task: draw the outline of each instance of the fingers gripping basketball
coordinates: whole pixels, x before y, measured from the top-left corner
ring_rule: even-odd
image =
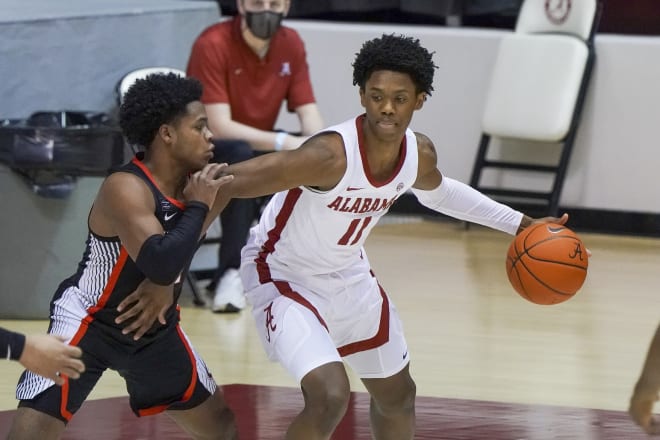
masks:
[[[508,250],[506,262],[506,269],[509,280],[516,291],[524,298],[534,303],[546,305],[561,303],[571,298],[582,286],[586,277],[588,265],[588,257],[586,248],[579,237],[571,230],[563,225],[547,223],[530,226],[515,237]]]

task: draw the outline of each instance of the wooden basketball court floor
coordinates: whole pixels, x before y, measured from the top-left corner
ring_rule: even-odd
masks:
[[[505,253],[512,237],[476,226],[466,231],[459,223],[411,219],[377,225],[366,246],[372,267],[402,316],[411,356],[411,372],[417,383],[417,439],[549,440],[554,439],[634,440],[648,438],[629,420],[625,410],[652,335],[660,318],[658,294],[660,259],[660,239],[579,233],[592,253],[586,284],[574,298],[560,305],[540,306],[526,302],[509,287],[504,269]],[[233,315],[219,315],[189,304],[190,295],[182,299],[182,324],[236,411],[242,440],[281,439],[287,425],[303,405],[298,385],[277,364],[271,363],[264,356],[248,311]],[[184,439],[186,435],[164,415],[137,419],[128,408],[124,383],[115,372],[107,372],[66,431],[63,439]],[[361,383],[351,374],[353,393],[350,409],[333,438],[338,440],[369,439],[368,398]],[[5,437],[15,405],[14,387],[22,368],[15,362],[0,363],[0,438]],[[26,332],[42,332],[47,321],[0,321],[0,325]]]

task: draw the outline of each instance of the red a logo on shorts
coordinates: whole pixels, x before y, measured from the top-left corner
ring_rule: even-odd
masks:
[[[265,320],[265,324],[267,332],[266,338],[269,343],[271,341],[271,337],[270,332],[274,332],[276,330],[277,326],[277,325],[273,323],[272,307],[273,303],[272,301],[264,310],[264,311],[266,315]]]

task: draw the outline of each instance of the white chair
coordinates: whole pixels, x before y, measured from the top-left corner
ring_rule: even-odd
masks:
[[[151,74],[158,73],[174,73],[185,78],[186,72],[176,68],[166,67],[144,67],[126,73],[118,82],[116,88],[118,103],[121,104],[123,97],[132,84],[138,79],[142,79]]]
[[[543,215],[556,215],[568,163],[575,138],[595,56],[594,37],[600,18],[602,3],[598,0],[524,0],[518,17],[515,30],[502,38],[491,78],[482,121],[482,134],[470,181],[471,186],[495,198],[522,203],[539,208]],[[553,177],[549,192],[530,190],[525,179],[518,179],[518,189],[511,188],[513,180],[507,180],[496,174],[487,184],[481,184],[482,172],[487,168],[497,171],[511,170]],[[539,150],[512,158],[506,154],[506,141],[517,140],[518,149],[523,144],[524,150],[541,148],[550,144],[559,145],[560,151],[556,163],[549,165],[528,160]],[[492,138],[500,138],[500,149],[494,158],[488,153]]]

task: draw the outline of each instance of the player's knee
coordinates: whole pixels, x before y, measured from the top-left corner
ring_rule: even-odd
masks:
[[[236,422],[234,413],[229,407],[225,406],[219,415],[219,422],[221,426],[219,433],[221,434],[220,438],[228,440],[234,440],[238,438]]]
[[[373,398],[377,408],[382,414],[395,413],[411,411],[414,409],[416,394],[416,383],[410,378],[396,387],[392,387],[388,392]]]
[[[399,404],[398,406],[406,410],[414,408],[415,401],[416,395],[416,386],[415,382],[411,379],[407,384],[403,391],[399,397]]]
[[[237,438],[237,427],[234,413],[230,407],[226,403],[223,397],[217,389],[213,396],[209,400],[214,402],[214,419],[216,423],[216,428],[211,431],[217,435],[217,439],[233,440]]]
[[[56,439],[60,437],[65,428],[65,424],[60,420],[43,413],[30,408],[22,408],[17,409],[8,434],[6,440],[31,440],[36,438],[45,439]]]
[[[312,390],[304,390],[305,402],[305,410],[316,418],[320,420],[326,421],[331,424],[340,420],[346,412],[349,404],[350,396],[350,387],[347,381],[345,382],[338,382],[328,383],[327,386],[320,387],[316,387]]]
[[[350,388],[344,388],[346,389],[333,390],[326,395],[325,402],[326,412],[330,414],[336,416],[340,418],[345,414],[348,408],[350,397]]]

